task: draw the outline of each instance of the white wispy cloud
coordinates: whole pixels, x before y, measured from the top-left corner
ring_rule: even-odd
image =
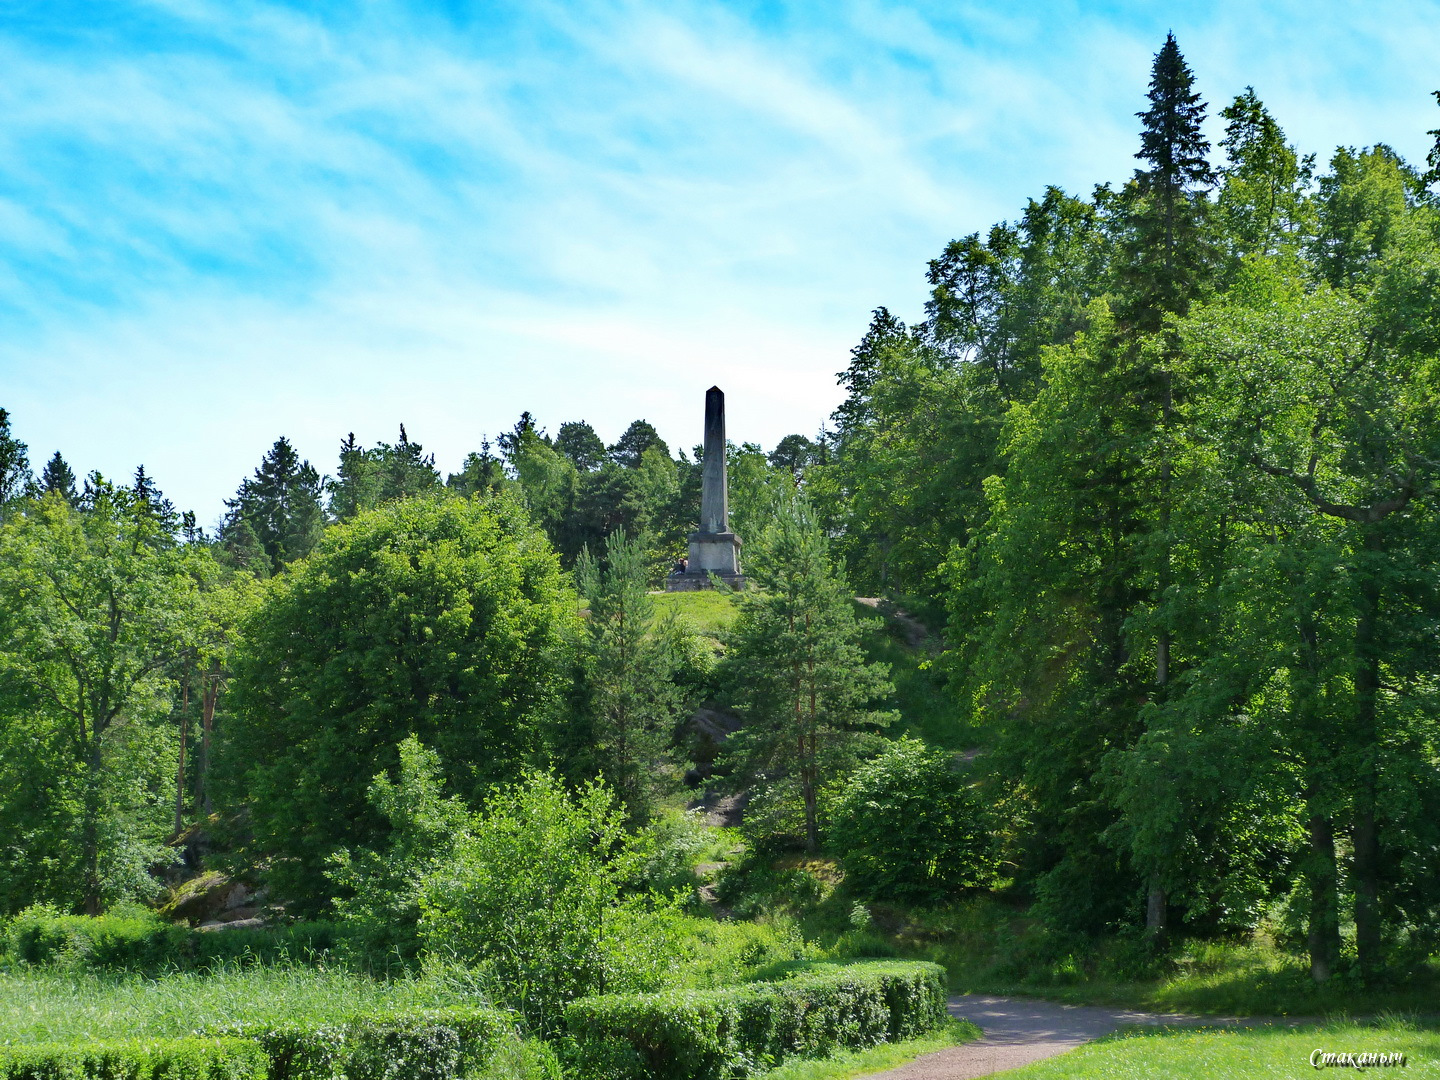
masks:
[[[728,389],[734,436],[770,443],[791,430],[813,431],[838,401],[833,377],[879,303],[916,318],[924,296],[923,265],[949,239],[1014,214],[1049,182],[1077,189],[1127,176],[1151,54],[1173,26],[1215,108],[1253,82],[1297,140],[1325,154],[1333,143],[1383,140],[1422,155],[1437,42],[1433,4],[1397,4],[1382,13],[1334,4],[1318,17],[1290,2],[1155,12],[1151,5],[815,3],[761,9],[691,1],[482,5],[451,19],[432,6],[377,2],[323,16],[305,5],[169,0],[123,8],[103,27],[70,28],[62,10],[0,35],[0,398],[38,458],[60,446],[74,466],[121,473],[143,460],[177,501],[209,516],[282,431],[325,468],[341,435],[389,439],[401,421],[449,466],[528,407],[549,425],[584,416],[609,437],[643,414],[677,446],[697,441],[701,390],[718,380]]]

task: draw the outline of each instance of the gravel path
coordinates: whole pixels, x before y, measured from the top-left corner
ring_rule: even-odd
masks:
[[[886,1080],[972,1080],[1060,1054],[1126,1025],[1220,1023],[1226,1021],[1178,1014],[1160,1014],[1067,1005],[1044,1001],[969,994],[950,998],[949,1010],[952,1015],[975,1023],[985,1034],[980,1040],[923,1056],[906,1065],[870,1077]]]

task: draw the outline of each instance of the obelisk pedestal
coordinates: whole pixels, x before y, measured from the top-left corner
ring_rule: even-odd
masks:
[[[706,394],[701,507],[699,529],[689,535],[689,557],[685,574],[672,574],[667,583],[668,591],[692,591],[711,587],[711,573],[731,587],[740,588],[744,585],[739,555],[742,542],[738,536],[729,530],[724,395],[718,387],[711,387]]]

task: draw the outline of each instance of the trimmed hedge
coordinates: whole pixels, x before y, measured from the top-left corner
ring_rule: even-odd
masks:
[[[315,922],[275,929],[242,929],[208,932],[165,923],[154,917],[117,915],[77,916],[32,909],[15,916],[0,925],[0,959],[23,965],[70,964],[88,968],[152,974],[173,969],[200,969],[223,963],[253,963],[331,955],[338,951],[355,952],[352,931],[335,923]]]
[[[452,1080],[487,1070],[498,1075],[558,1079],[558,1064],[547,1046],[521,1041],[509,1017],[491,1007],[450,1007],[441,1009],[368,1014],[327,1025],[241,1023],[222,1029],[221,1034],[245,1037],[262,1047],[270,1064],[267,1080]]]
[[[262,1047],[252,1041],[238,1038],[204,1039],[179,1039],[63,1045],[50,1044],[0,1046],[0,1080],[268,1080],[271,1060]]]
[[[944,970],[934,963],[897,961],[814,966],[782,981],[745,984],[713,990],[677,991],[646,995],[606,995],[579,999],[566,1006],[565,1020],[575,1064],[582,1076],[615,1080],[737,1080],[766,1070],[791,1057],[823,1057],[837,1049],[910,1039],[942,1025],[947,1017]]]

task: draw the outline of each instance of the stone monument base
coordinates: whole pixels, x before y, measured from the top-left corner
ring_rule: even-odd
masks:
[[[666,591],[694,591],[711,588],[710,577],[712,573],[730,587],[738,589],[745,587],[739,557],[741,541],[734,532],[699,532],[689,534],[689,554],[686,574],[671,574],[667,580]]]
[[[713,572],[720,575],[738,575],[741,571],[739,555],[741,544],[739,537],[734,532],[699,532],[689,534],[688,573],[702,573]]]
[[[665,592],[698,591],[710,589],[712,585],[709,574],[704,572],[692,573],[673,573],[666,579]],[[716,573],[715,577],[731,588],[741,590],[745,585],[745,577],[740,574],[726,574]]]

